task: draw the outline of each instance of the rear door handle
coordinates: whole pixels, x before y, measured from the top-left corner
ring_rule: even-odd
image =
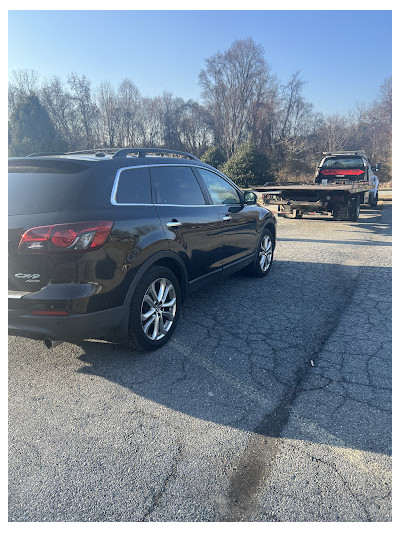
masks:
[[[223,218],[224,221],[229,221],[233,218],[231,216],[227,215],[226,214]]]
[[[176,221],[178,220],[174,220],[170,222],[165,223],[167,224],[165,225],[169,228],[174,227],[178,227],[182,225],[182,222]]]

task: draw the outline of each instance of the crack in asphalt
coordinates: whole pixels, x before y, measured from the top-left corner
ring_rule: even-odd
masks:
[[[298,365],[293,382],[287,390],[279,405],[272,412],[268,412],[254,430],[255,435],[251,435],[246,449],[236,467],[236,472],[231,478],[228,496],[228,513],[224,520],[228,521],[247,521],[253,512],[256,505],[255,499],[259,488],[272,472],[273,465],[280,448],[280,438],[283,428],[288,424],[292,406],[300,390],[300,385],[313,368],[302,363]],[[354,284],[346,294],[346,300],[341,302],[335,313],[335,320],[326,328],[324,336],[318,339],[318,345],[311,354],[309,358],[318,361],[318,356],[340,323],[343,312],[350,304],[358,283],[359,274]],[[260,437],[260,435],[268,435],[268,437]]]
[[[343,485],[357,502],[364,512],[367,518],[367,521],[370,522],[372,521],[371,516],[367,508],[365,503],[355,494],[347,480],[344,477],[340,471],[334,463],[330,463],[329,461],[325,461],[310,454],[306,453],[304,454],[311,458],[311,460],[325,465],[332,469],[335,472],[336,476],[340,478],[343,484]]]
[[[165,477],[159,489],[155,491],[152,497],[150,504],[145,512],[142,517],[141,522],[151,521],[151,516],[153,512],[157,509],[162,499],[168,488],[169,484],[175,480],[177,476],[178,466],[182,459],[183,448],[181,444],[177,444],[177,451],[174,457],[170,470]]]
[[[287,425],[292,412],[292,407],[299,393],[305,391],[327,389],[333,382],[343,388],[343,404],[349,399],[357,402],[361,402],[350,390],[352,386],[368,387],[368,393],[372,395],[371,388],[380,392],[386,388],[373,384],[369,368],[370,359],[381,351],[382,345],[366,361],[367,374],[369,379],[367,384],[347,380],[343,370],[343,358],[340,367],[342,379],[325,378],[323,368],[319,374],[318,360],[325,346],[336,330],[340,323],[345,310],[349,307],[360,282],[360,272],[358,272],[350,290],[346,294],[346,298],[335,311],[336,320],[329,328],[329,323],[324,325],[328,327],[323,339],[317,339],[318,345],[309,358],[316,362],[316,374],[326,379],[325,384],[314,389],[309,387],[301,388],[312,368],[299,364],[293,382],[288,388],[278,407],[266,415],[254,430],[256,434],[249,438],[247,447],[236,468],[236,472],[231,479],[228,497],[228,506],[229,510],[226,520],[243,521],[248,520],[254,511],[258,490],[271,473],[274,461],[279,451],[280,445],[280,438],[283,428]],[[371,518],[365,506],[355,494],[336,466],[319,459],[320,462],[329,465],[342,480],[347,489],[362,507],[369,522]],[[391,412],[377,402],[368,401],[364,398],[361,403],[382,411]],[[363,336],[376,327],[376,315],[373,319],[367,316],[368,327],[364,327]],[[385,319],[384,312],[388,307],[380,308],[375,310]],[[262,439],[258,434],[269,435]],[[253,464],[249,464],[253,457]]]
[[[305,358],[312,359],[316,364],[314,370],[303,361],[299,363],[293,378],[289,380],[281,379],[276,368],[282,346],[276,348],[272,345],[273,337],[258,331],[256,332],[265,343],[272,358],[272,368],[266,368],[263,372],[271,372],[277,383],[286,386],[286,390],[278,406],[271,411],[270,409],[254,430],[255,434],[250,437],[245,451],[235,467],[235,472],[231,477],[227,500],[227,509],[223,521],[246,521],[256,509],[256,498],[258,490],[271,474],[280,446],[282,430],[287,424],[292,412],[292,407],[299,393],[307,391],[327,389],[333,382],[343,389],[342,402],[335,410],[335,414],[349,399],[383,411],[389,411],[377,403],[359,399],[351,393],[350,386],[369,387],[381,391],[382,387],[373,384],[368,367],[370,359],[381,351],[382,345],[366,360],[368,379],[368,383],[360,383],[351,378],[346,379],[342,361],[338,366],[342,379],[325,377],[323,369],[318,369],[318,360],[325,346],[336,330],[341,321],[343,314],[352,302],[355,293],[360,283],[360,271],[351,276],[351,285],[345,293],[346,297],[339,303],[333,315],[335,320],[324,323],[324,334],[316,333],[312,342],[318,346]],[[263,400],[261,392],[244,384],[204,357],[194,348],[188,355],[186,351],[186,356],[192,358],[215,375],[222,376],[242,392],[246,389],[246,395],[262,404]],[[229,337],[243,344],[243,334],[226,326],[225,318],[219,313],[209,317],[213,326],[205,328],[206,334],[203,341],[211,340],[213,344],[213,349],[217,350],[221,343],[216,326],[222,327]],[[259,371],[261,362],[256,362],[249,346],[235,346],[235,349],[248,356],[252,381],[263,389],[264,385]],[[325,379],[324,385],[317,387],[301,387],[312,370],[321,378]],[[368,327],[364,327],[362,337],[376,327],[376,323],[368,317]],[[296,349],[299,345],[286,343],[285,349]],[[382,315],[385,310],[380,309],[376,311]],[[276,340],[281,344],[281,339]]]

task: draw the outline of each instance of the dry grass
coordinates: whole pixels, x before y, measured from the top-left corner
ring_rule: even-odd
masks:
[[[390,180],[382,182],[380,182],[379,187],[379,189],[391,189],[392,187],[392,179],[390,179]]]
[[[283,170],[278,172],[275,178],[275,182],[283,185],[286,184],[290,185],[291,184],[310,184],[314,183],[315,178],[314,174],[298,173],[292,173]]]

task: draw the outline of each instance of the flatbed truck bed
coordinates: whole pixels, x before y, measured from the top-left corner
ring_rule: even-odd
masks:
[[[335,220],[351,220],[356,221],[359,215],[360,205],[369,202],[369,196],[372,183],[366,181],[354,182],[348,183],[310,184],[288,185],[274,185],[254,188],[254,190],[262,194],[263,203],[266,205],[271,204],[278,205],[278,216],[288,216],[292,215],[296,218],[301,218],[303,214],[311,213],[332,213]]]
[[[379,182],[373,172],[375,170],[363,152],[348,152],[325,153],[318,167],[314,184],[266,184],[262,187],[253,188],[255,191],[262,194],[263,203],[278,205],[278,215],[299,218],[308,213],[332,213],[334,220],[358,220],[361,204],[376,205],[378,198],[378,186]]]
[[[346,183],[340,184],[332,183],[324,185],[314,184],[285,185],[278,185],[258,187],[252,190],[262,192],[270,191],[287,190],[302,190],[319,191],[324,190],[328,191],[337,190],[345,191],[358,192],[369,190],[371,186],[370,182],[354,182],[351,184]]]

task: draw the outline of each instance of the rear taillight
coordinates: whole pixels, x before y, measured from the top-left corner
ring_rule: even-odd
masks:
[[[18,251],[22,253],[48,253],[71,252],[84,252],[96,249],[103,245],[109,235],[113,225],[113,221],[92,221],[88,222],[84,222],[65,224],[57,224],[49,226],[44,226],[32,228],[26,231],[22,236],[19,245]]]

